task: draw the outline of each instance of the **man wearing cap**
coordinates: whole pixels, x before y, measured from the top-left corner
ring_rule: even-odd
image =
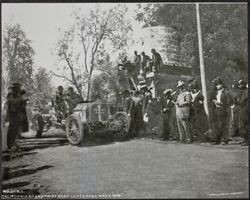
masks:
[[[220,77],[217,77],[214,81],[215,87],[215,91],[211,97],[212,101],[212,107],[211,112],[212,110],[212,116],[215,132],[216,140],[215,144],[221,144],[223,138],[224,142],[223,144],[228,144],[229,127],[230,113],[230,107],[232,103],[232,99],[230,94],[229,93],[229,92],[224,85]]]
[[[163,140],[169,140],[171,132],[171,122],[172,108],[174,107],[174,103],[173,103],[171,95],[172,91],[171,89],[168,89],[163,92],[163,96],[160,101],[161,106],[161,110],[162,126],[162,134],[161,132],[160,139]]]
[[[243,145],[247,145],[249,144],[248,137],[247,125],[248,113],[247,105],[248,101],[248,91],[246,86],[246,82],[242,79],[241,78],[238,82],[238,87],[239,91],[238,94],[235,99],[235,103],[238,107],[238,120],[239,124],[238,124],[240,136],[241,134],[244,138],[244,140]]]
[[[192,97],[190,93],[186,88],[186,85],[184,81],[180,80],[181,81],[178,81],[177,87],[178,87],[180,92],[177,98],[176,103],[176,111],[177,123],[180,139],[181,142],[186,143],[192,143],[192,138],[193,140],[190,130],[190,117],[191,119],[190,113],[190,109],[191,105]]]
[[[15,148],[15,146],[17,147],[16,143],[16,139],[18,135],[22,132],[24,132],[28,131],[28,125],[26,111],[26,101],[22,98],[23,93],[21,89],[21,84],[17,83],[13,83],[11,87],[12,91],[9,92],[7,96],[7,107],[6,122],[10,122],[9,123],[7,134],[7,145],[9,149]]]

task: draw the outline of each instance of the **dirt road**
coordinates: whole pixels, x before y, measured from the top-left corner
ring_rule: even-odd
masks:
[[[3,188],[7,194],[13,191],[18,193],[23,192],[28,194],[45,195],[61,195],[61,198],[68,197],[94,198],[98,197],[115,198],[227,198],[231,198],[248,197],[248,148],[232,143],[226,146],[221,145],[201,144],[191,144],[187,145],[174,142],[163,142],[156,140],[142,138],[124,142],[103,143],[91,142],[86,142],[80,147],[68,145],[63,133],[49,133],[40,139],[35,139],[30,135],[25,135],[26,139],[20,141],[24,151],[11,156],[7,154],[3,155],[3,165],[5,169]]]

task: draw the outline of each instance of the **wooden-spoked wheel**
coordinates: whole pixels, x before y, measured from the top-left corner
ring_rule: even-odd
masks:
[[[78,116],[73,114],[68,117],[66,121],[66,134],[69,141],[71,145],[76,145],[80,144],[83,140],[84,134],[83,126],[81,122],[79,117]]]

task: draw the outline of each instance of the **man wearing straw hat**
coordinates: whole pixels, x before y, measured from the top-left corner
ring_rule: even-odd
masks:
[[[190,93],[186,88],[186,85],[184,81],[180,80],[181,81],[178,81],[177,87],[179,88],[180,92],[177,98],[176,103],[176,113],[178,130],[180,138],[180,141],[184,143],[192,143],[192,136],[189,129],[190,129],[190,109],[191,105],[192,97]]]

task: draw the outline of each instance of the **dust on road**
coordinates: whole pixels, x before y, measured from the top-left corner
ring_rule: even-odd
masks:
[[[69,145],[64,136],[55,138],[46,136],[41,139],[35,139],[29,138],[22,141],[26,149],[15,158],[8,160],[5,156],[4,166],[9,168],[8,173],[4,181],[3,188],[21,189],[31,193],[61,195],[65,194],[70,195],[80,194],[85,196],[90,195],[118,195],[122,198],[222,198],[226,197],[231,198],[248,197],[248,148],[235,144],[231,144],[226,146],[206,144],[182,144],[175,142],[161,142],[157,140],[145,139],[142,138],[124,142],[96,143],[84,143],[81,147]]]

